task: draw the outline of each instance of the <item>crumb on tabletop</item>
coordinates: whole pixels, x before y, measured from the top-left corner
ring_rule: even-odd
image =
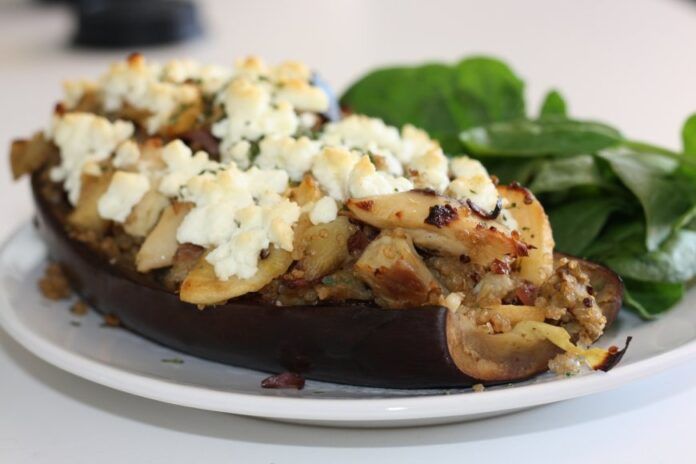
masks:
[[[82,300],[78,300],[71,306],[70,310],[73,315],[79,316],[83,316],[88,313],[89,308],[87,304],[83,301]]]
[[[108,314],[104,315],[103,320],[102,327],[120,327],[121,325],[120,319],[115,315],[113,314]]]
[[[472,385],[472,390],[475,392],[482,392],[485,390],[485,386],[483,384],[479,383]]]
[[[60,300],[69,298],[72,292],[68,281],[60,265],[56,263],[50,263],[45,270],[44,276],[39,280],[38,285],[43,296],[51,300]]]

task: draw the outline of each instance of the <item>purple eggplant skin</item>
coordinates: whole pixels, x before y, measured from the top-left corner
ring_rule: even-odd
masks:
[[[406,389],[467,387],[477,383],[490,385],[526,379],[545,371],[549,359],[559,351],[547,342],[539,342],[538,349],[528,347],[526,352],[502,356],[494,352],[492,357],[504,367],[502,376],[484,379],[476,378],[477,368],[474,363],[463,363],[461,353],[481,342],[481,337],[473,337],[469,342],[461,333],[455,317],[444,307],[422,307],[394,310],[381,308],[375,305],[340,303],[316,306],[276,307],[246,298],[203,309],[181,301],[177,295],[166,290],[148,276],[109,263],[107,259],[82,242],[69,238],[58,211],[66,206],[42,195],[40,172],[32,174],[32,191],[36,207],[36,227],[48,249],[51,259],[61,264],[75,291],[98,312],[117,316],[124,327],[157,343],[191,355],[227,364],[273,373],[289,371],[301,374],[308,379],[363,386]],[[621,304],[621,282],[610,270],[596,264],[580,261],[581,265],[590,267],[600,304],[609,322],[613,320]]]

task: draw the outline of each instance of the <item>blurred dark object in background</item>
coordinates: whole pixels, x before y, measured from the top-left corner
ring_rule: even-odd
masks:
[[[77,30],[73,41],[76,46],[107,48],[123,48],[164,44],[182,41],[199,36],[202,32],[197,8],[191,1],[177,0],[81,0],[69,2],[74,5],[78,20]]]

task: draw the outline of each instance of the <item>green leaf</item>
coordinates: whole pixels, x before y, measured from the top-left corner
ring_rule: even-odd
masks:
[[[541,164],[545,162],[543,159],[530,158],[503,158],[501,157],[489,158],[478,159],[484,164],[488,172],[497,176],[502,184],[508,184],[516,181],[523,185],[528,185],[536,172],[539,170]]]
[[[439,140],[446,152],[455,153],[462,151],[458,136],[462,129],[495,121],[525,117],[524,84],[506,64],[493,58],[483,57],[473,57],[462,61],[453,66],[435,63],[412,67],[398,67],[381,69],[371,72],[353,84],[341,98],[341,104],[356,112],[379,118],[392,125],[399,126],[409,123],[424,129],[433,137]]]
[[[482,125],[497,121],[504,121],[525,117],[524,83],[506,64],[499,60],[488,57],[475,57],[462,60],[454,68],[454,80],[453,91],[459,111],[458,118],[460,129]]]
[[[560,118],[549,118],[537,121],[521,120],[495,123],[466,130],[460,134],[460,139],[470,153],[480,156],[516,156],[521,157],[544,156],[569,156],[592,153],[619,144],[622,139],[620,133],[609,126],[598,122],[571,120]]]
[[[588,198],[562,204],[556,207],[547,210],[551,224],[556,247],[560,251],[581,257],[586,247],[595,240],[606,223],[610,214],[618,208],[619,203],[612,198],[597,197],[599,198]]]
[[[541,164],[529,187],[534,193],[538,193],[564,190],[575,187],[586,185],[591,185],[598,186],[602,184],[602,177],[592,155],[579,155],[572,157],[551,159]]]
[[[415,67],[399,67],[382,69],[371,72],[352,85],[341,98],[341,104],[356,112],[383,119],[386,123],[398,126],[410,123],[427,130],[431,136],[438,138],[444,146],[453,144],[457,148],[461,145],[454,139],[461,122],[454,113],[459,111],[454,102],[452,86],[452,68],[447,65],[434,63]]]
[[[696,159],[696,113],[689,117],[682,128],[682,132],[683,150],[686,155],[695,159]]]
[[[642,217],[619,217],[610,222],[602,233],[585,251],[585,256],[594,260],[601,262],[605,262],[612,257],[624,255],[628,253],[640,254],[646,252],[644,236],[645,236],[645,229],[644,222]]]
[[[649,251],[655,250],[670,234],[674,226],[679,220],[692,206],[694,193],[694,185],[672,175],[677,165],[673,160],[666,158],[645,153],[634,153],[624,150],[605,150],[598,155],[608,161],[614,172],[628,189],[635,195],[640,202],[645,213],[647,230],[646,239],[646,246]]]
[[[682,131],[682,136],[684,156],[687,161],[681,167],[681,172],[690,178],[695,184],[696,182],[696,156],[696,113],[689,117],[683,126]]]
[[[556,90],[551,90],[546,94],[540,110],[540,118],[548,117],[550,116],[563,117],[567,116],[567,107],[564,97]]]
[[[610,257],[604,261],[616,272],[623,276],[645,281],[678,283],[688,281],[696,276],[696,231],[684,229],[676,232],[656,250],[649,252],[636,252],[628,247],[624,247],[625,253]]]
[[[682,299],[685,289],[683,283],[667,283],[643,282],[630,279],[624,279],[625,290],[624,293],[624,304],[636,311],[639,315],[645,319],[654,319],[655,316],[669,309]]]

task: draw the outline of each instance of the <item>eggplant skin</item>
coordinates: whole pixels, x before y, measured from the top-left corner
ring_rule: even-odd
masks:
[[[500,336],[480,337],[466,331],[463,320],[443,307],[435,306],[386,310],[375,305],[343,303],[319,306],[275,307],[244,298],[200,310],[195,305],[181,301],[177,295],[167,291],[145,275],[110,264],[107,259],[83,243],[70,238],[59,215],[55,199],[49,200],[42,195],[40,171],[32,174],[32,191],[36,207],[36,227],[47,247],[51,258],[62,265],[74,290],[99,313],[116,315],[124,327],[157,343],[191,355],[227,364],[273,373],[292,371],[310,379],[345,384],[375,387],[408,389],[468,387],[478,383],[489,385],[523,380],[545,371],[549,359],[559,351],[548,342],[541,342],[536,346],[524,346],[519,350]],[[601,306],[608,320],[612,322],[621,304],[622,283],[610,270],[596,264],[580,261],[581,265],[588,267],[601,282],[609,303]]]

